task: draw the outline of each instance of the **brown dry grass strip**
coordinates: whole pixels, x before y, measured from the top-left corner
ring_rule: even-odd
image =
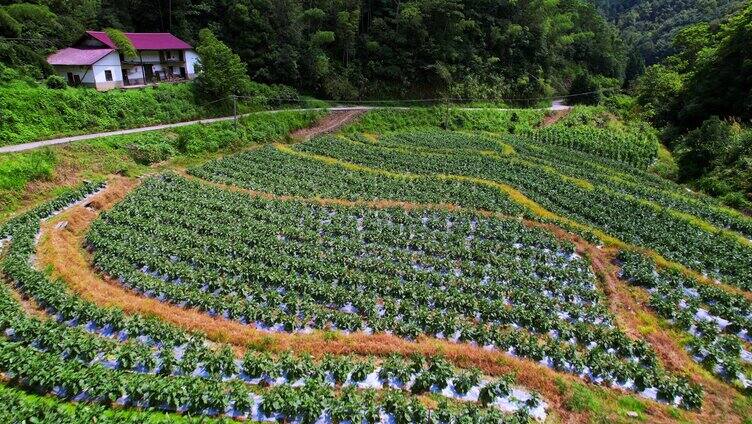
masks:
[[[540,127],[544,128],[550,126],[554,124],[568,115],[569,115],[572,109],[570,107],[569,109],[565,109],[554,111],[547,113],[543,120],[540,124]]]
[[[25,314],[35,317],[41,320],[46,320],[51,318],[33,299],[28,299],[26,298],[14,288],[7,284],[6,283],[6,287],[12,298],[18,302]]]
[[[291,138],[304,141],[319,135],[333,132],[364,114],[367,111],[364,109],[353,109],[355,110],[333,111],[321,119],[314,125],[310,127],[300,129],[295,131],[291,134]]]

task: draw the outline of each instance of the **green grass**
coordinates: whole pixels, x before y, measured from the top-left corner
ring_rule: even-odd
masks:
[[[656,162],[649,168],[649,170],[665,178],[672,180],[676,180],[678,176],[678,166],[670,151],[664,145],[659,145],[658,153]]]
[[[595,412],[603,410],[603,406],[601,402],[594,393],[583,384],[579,383],[572,383],[569,387],[570,395],[565,404],[568,409],[575,412]]]
[[[221,418],[191,417],[173,413],[164,413],[156,411],[145,411],[134,409],[119,409],[89,404],[64,402],[52,397],[35,395],[8,386],[4,383],[0,383],[0,401],[4,407],[0,409],[0,421],[10,423],[14,422],[35,423],[144,423],[206,423],[210,422],[223,423],[234,422],[228,418]]]
[[[207,104],[211,99],[196,98],[192,83],[167,84],[139,89],[115,90],[100,92],[90,88],[69,88],[57,90],[38,85],[16,83],[0,85],[0,145],[8,145],[63,136],[138,127],[189,120],[212,116],[228,115],[233,111],[230,101],[223,101]],[[269,97],[287,97],[298,94],[286,87],[254,84],[254,95]],[[263,109],[266,105],[262,100],[251,100],[238,103],[240,113]]]
[[[0,156],[0,190],[13,190],[22,189],[28,181],[39,179],[50,178],[53,172],[55,164],[55,154],[49,149],[43,149],[34,151],[28,154],[13,154]]]
[[[618,398],[617,403],[621,415],[625,417],[630,417],[629,414],[631,412],[637,413],[637,416],[633,419],[640,421],[644,421],[646,417],[645,416],[647,409],[646,405],[642,401],[638,399],[633,396],[623,396]]]
[[[44,200],[85,179],[93,180],[115,174],[130,176],[138,176],[159,170],[190,166],[210,159],[221,153],[236,151],[253,144],[283,140],[289,132],[309,125],[324,113],[286,111],[275,113],[259,113],[240,119],[237,132],[230,121],[204,125],[199,124],[166,130],[93,139],[44,149],[0,156],[0,221],[27,205]],[[160,158],[159,164],[151,164],[158,161],[145,161],[134,152],[133,146],[149,147],[157,145],[168,146],[171,154]],[[33,190],[28,189],[31,182],[43,183]]]
[[[455,130],[465,130],[510,133],[518,133],[532,129],[541,122],[545,114],[543,110],[526,109],[508,110],[502,110],[490,108],[474,110],[466,110],[443,107],[428,107],[430,108],[396,109],[386,109],[372,111],[366,114],[357,122],[347,127],[346,131],[365,133],[385,133],[405,129],[424,128],[428,127]]]

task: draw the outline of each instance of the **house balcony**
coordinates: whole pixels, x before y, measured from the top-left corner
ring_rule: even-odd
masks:
[[[184,64],[185,60],[184,59],[176,58],[165,58],[161,60],[161,63],[171,65]]]
[[[149,64],[153,65],[160,64],[171,66],[185,65],[185,60],[176,57],[174,58],[168,58],[160,57],[162,58],[146,57],[137,57],[135,58],[121,58],[121,64],[125,66],[136,66],[144,64]]]

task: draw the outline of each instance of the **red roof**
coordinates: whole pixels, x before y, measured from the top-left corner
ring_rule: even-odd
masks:
[[[184,50],[193,48],[190,45],[169,33],[124,33],[134,46],[136,50]],[[87,34],[108,46],[112,48],[117,48],[105,32],[97,31],[87,31]]]
[[[101,59],[108,54],[115,50],[112,48],[65,48],[49,56],[47,60],[50,65],[91,65]]]

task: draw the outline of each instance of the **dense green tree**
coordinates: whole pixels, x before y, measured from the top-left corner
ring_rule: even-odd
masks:
[[[717,44],[710,48],[704,47],[698,52],[694,71],[690,75],[685,98],[685,105],[680,114],[681,122],[687,126],[695,126],[710,114],[728,117],[735,117],[746,121],[752,117],[752,48],[752,5],[749,5],[743,12],[732,18],[728,24],[723,26],[716,36]]]
[[[200,57],[197,67],[196,89],[201,97],[208,100],[214,100],[234,95],[243,95],[248,93],[250,82],[245,65],[237,54],[233,53],[229,47],[217,39],[215,35],[208,29],[202,29],[199,34],[199,41],[196,50]]]
[[[681,94],[684,88],[684,77],[678,72],[663,65],[654,65],[646,69],[648,70],[638,79],[635,89],[635,93],[640,104],[642,105],[645,115],[655,123],[661,126],[671,125],[675,120],[680,99]]]
[[[21,33],[22,28],[20,23],[15,19],[7,13],[6,9],[0,8],[0,36],[4,37],[13,38],[18,37]]]
[[[616,30],[586,0],[410,0],[173,0],[169,1],[139,0],[38,0],[39,5],[26,5],[10,0],[0,0],[18,9],[44,9],[51,25],[36,25],[29,12],[17,19],[22,28],[36,28],[37,35],[50,41],[51,45],[39,52],[41,56],[78,38],[84,29],[113,27],[124,31],[169,31],[191,43],[198,43],[199,28],[208,28],[241,57],[252,79],[268,83],[283,83],[322,97],[341,98],[374,97],[433,97],[534,98],[567,91],[575,76],[581,73],[619,79],[625,76],[626,50]]]
[[[645,116],[663,129],[665,142],[674,149],[680,168],[680,179],[692,182],[709,193],[719,195],[729,204],[749,208],[752,203],[752,148],[748,145],[752,139],[752,130],[737,123],[748,123],[752,116],[752,55],[749,48],[752,44],[752,4],[720,26],[709,23],[698,23],[678,31],[674,43],[676,54],[667,58],[660,64],[649,67],[636,84],[637,99]]]
[[[589,0],[597,5],[606,16],[620,28],[623,37],[636,47],[645,60],[647,64],[653,64],[658,62],[663,58],[678,51],[673,41],[679,31],[689,25],[700,22],[711,22],[715,25],[724,18],[740,10],[745,5],[745,0]]]

